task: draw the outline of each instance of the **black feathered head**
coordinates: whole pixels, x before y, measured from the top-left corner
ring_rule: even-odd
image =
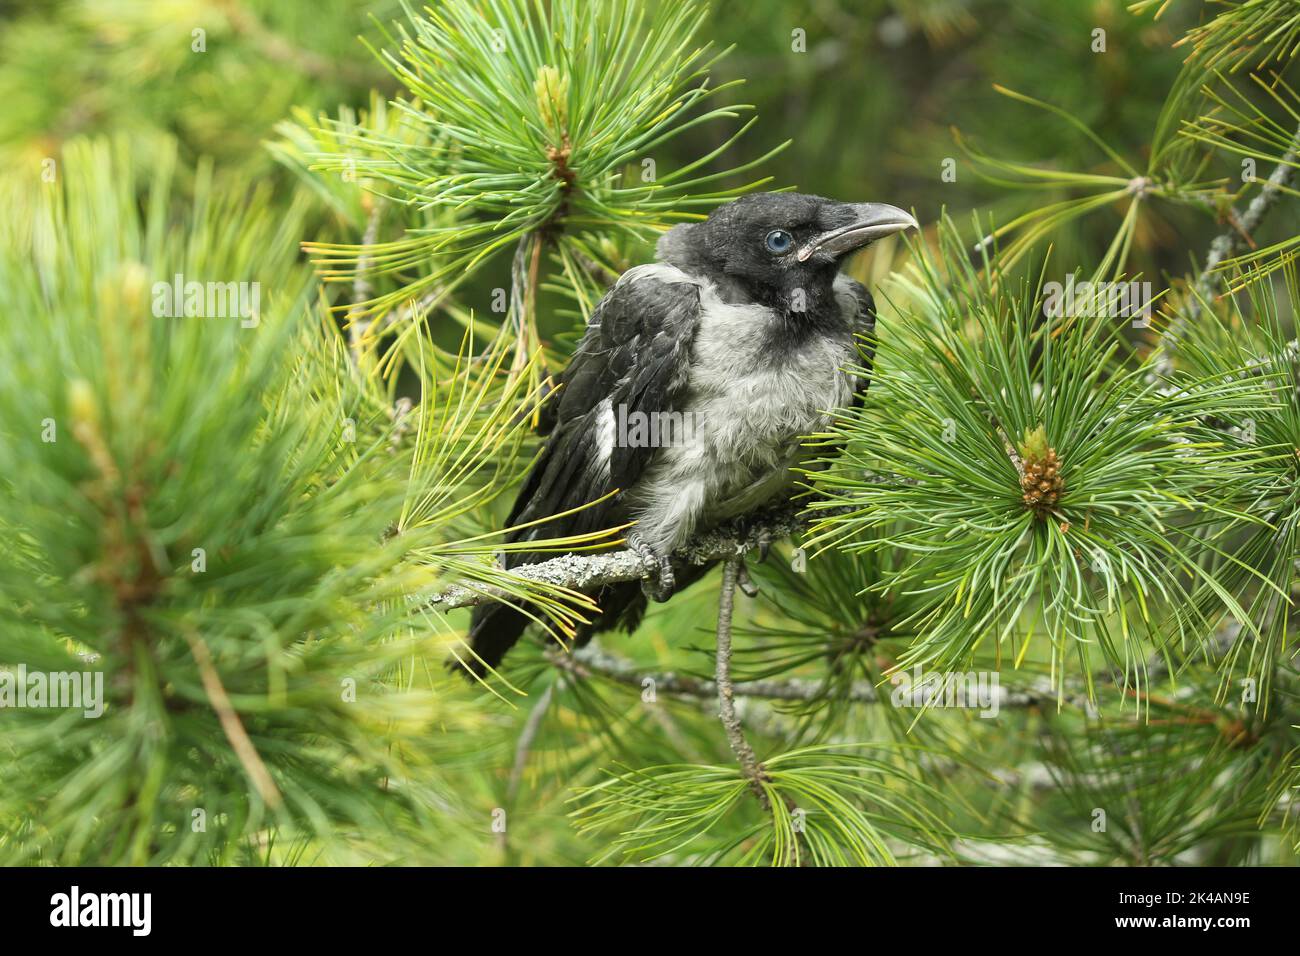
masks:
[[[693,275],[710,279],[723,286],[740,287],[752,300],[774,305],[786,303],[797,289],[814,298],[827,293],[844,257],[874,240],[919,225],[910,214],[894,206],[878,203],[844,203],[812,195],[793,193],[752,193],[716,209],[705,222],[677,226],[659,240],[659,257]]]

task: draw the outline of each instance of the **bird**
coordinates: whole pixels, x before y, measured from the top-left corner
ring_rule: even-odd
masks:
[[[613,627],[635,631],[650,601],[665,601],[708,571],[708,566],[675,567],[671,555],[697,533],[752,514],[790,494],[799,464],[810,456],[802,439],[827,427],[834,411],[861,401],[869,379],[876,306],[867,289],[840,270],[850,254],[883,237],[919,226],[912,214],[886,203],[850,203],[794,192],[750,193],[714,209],[703,221],[676,224],[657,240],[654,261],[624,271],[597,304],[573,355],[537,415],[537,429],[545,440],[506,520],[504,563],[508,569],[554,557],[554,552],[527,551],[527,541],[601,531],[631,523],[625,542],[652,569],[646,581],[608,584],[592,595],[601,613],[574,634],[575,645]],[[464,668],[478,679],[497,668],[531,621],[526,609],[491,601],[473,609]]]

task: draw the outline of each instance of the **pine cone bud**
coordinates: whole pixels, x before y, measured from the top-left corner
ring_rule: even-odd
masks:
[[[1065,490],[1065,484],[1060,475],[1060,462],[1055,449],[1049,445],[1044,426],[1033,429],[1027,429],[1019,450],[1022,458],[1023,472],[1020,482],[1023,493],[1022,497],[1026,506],[1040,513],[1049,511],[1057,506]]]

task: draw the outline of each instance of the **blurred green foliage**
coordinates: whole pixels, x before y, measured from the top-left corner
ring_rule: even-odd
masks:
[[[718,170],[758,161],[779,187],[915,208],[924,223],[978,216],[986,227],[1087,193],[1080,177],[1147,169],[1153,128],[1182,75],[1187,49],[1172,45],[1205,15],[1201,3],[1176,1],[1159,18],[1122,0],[719,0],[710,6],[699,38],[732,50],[711,68],[720,104],[753,104],[760,121],[717,162]],[[362,43],[392,50],[391,22],[404,16],[399,0],[23,0],[0,4],[0,206],[39,180],[45,162],[86,153],[78,138],[112,134],[113,166],[87,173],[114,201],[85,212],[86,236],[60,247],[58,269],[94,260],[105,236],[138,233],[149,266],[204,263],[168,249],[156,222],[134,218],[133,203],[182,217],[219,195],[217,211],[198,219],[213,245],[228,241],[242,268],[306,282],[308,256],[295,243],[360,244],[373,222],[392,241],[404,228],[444,225],[426,207],[379,209],[336,170],[321,172],[321,140],[370,125],[423,146],[438,130],[398,129],[399,108],[385,104],[407,93]],[[57,833],[18,833],[34,858],[575,863],[691,837],[675,814],[712,813],[715,799],[738,812],[718,815],[720,849],[699,862],[755,860],[789,837],[788,820],[777,839],[741,787],[709,705],[667,700],[649,709],[623,686],[569,680],[539,639],[518,650],[509,675],[529,699],[487,700],[428,676],[433,654],[394,665],[399,685],[438,700],[382,735],[361,734],[347,717],[269,711],[251,733],[273,748],[278,741],[316,739],[313,761],[287,780],[329,804],[303,808],[285,830],[306,841],[288,848],[189,840],[173,821],[166,848],[147,835],[153,819],[125,819],[122,837],[88,828],[81,845]],[[1147,701],[1153,725],[1119,721],[1131,752],[1143,756],[1137,785],[1116,788],[1108,736],[1079,711],[1050,716],[1043,701],[991,723],[948,711],[912,725],[913,714],[887,707],[834,709],[824,696],[749,714],[759,755],[781,754],[777,768],[796,791],[818,776],[880,779],[899,812],[873,818],[833,794],[822,801],[854,830],[853,862],[943,857],[941,831],[984,837],[961,848],[965,861],[1008,859],[1007,836],[1033,861],[1149,862],[1211,847],[1215,863],[1289,861],[1288,843],[1272,832],[1259,840],[1233,842],[1261,807],[1277,806],[1278,781],[1269,777],[1294,742],[1286,718],[1299,686],[1292,668],[1276,678],[1282,707],[1240,729],[1220,696],[1217,675],[1194,674],[1197,702]],[[392,381],[356,397],[341,344],[313,357],[325,394],[293,394],[275,375],[279,397],[249,396],[244,418],[210,420],[262,451],[240,462],[250,481],[274,482],[306,424],[286,425],[305,401],[321,422],[357,403],[369,452],[336,471],[382,477],[381,488],[340,490],[348,516],[316,518],[321,499],[312,482],[288,486],[305,519],[337,521],[336,540],[364,541],[388,520],[423,536],[407,555],[388,545],[374,564],[348,574],[324,609],[365,604],[373,576],[393,603],[401,583],[462,576],[489,545],[448,552],[444,525],[467,537],[491,525],[499,477],[468,476],[466,500],[438,484],[474,443],[471,414],[426,459],[392,439]],[[878,682],[918,636],[916,593],[855,594],[862,582],[894,575],[899,561],[889,548],[827,553],[815,576],[787,572],[780,562],[755,570],[764,591],[737,626],[740,679],[815,673],[827,690]],[[592,292],[650,252],[647,235],[574,236],[579,246],[559,266],[592,274],[571,288],[558,281],[542,284],[536,320],[549,361],[561,361]],[[608,643],[644,668],[708,677],[716,590],[703,585],[654,610],[635,640]],[[1223,228],[1215,205],[1141,203],[1126,271],[1183,276]],[[442,303],[428,333],[442,347],[490,330],[495,289],[511,286],[507,248]],[[1049,236],[1061,275],[1103,261],[1130,207],[1111,201]],[[183,801],[212,771],[196,753],[156,750],[136,723],[100,769],[106,781],[120,765],[144,766],[156,785],[167,759],[185,766]],[[394,609],[367,621],[313,622],[330,641],[302,676],[330,679],[353,665],[358,641],[381,643]],[[734,126],[704,123],[657,147],[653,157],[664,175],[726,145]],[[265,582],[268,621],[331,577],[336,551],[313,552],[290,581]],[[397,815],[353,797],[389,769],[436,767]],[[86,377],[113,343],[87,289],[63,290],[77,325],[99,332],[88,351],[66,344]],[[979,154],[1062,174],[1017,190],[985,179],[954,130]],[[445,354],[403,341],[403,389],[413,395],[446,375]],[[160,365],[134,385],[170,396],[171,431],[181,435],[185,392]],[[59,354],[11,380],[13,408],[58,378]],[[1099,799],[1128,813],[1101,848],[1079,827]],[[237,365],[216,330],[188,331],[168,346],[191,360],[211,349]],[[282,543],[241,527],[239,488],[207,492],[252,545],[273,550]],[[341,325],[358,287],[341,272],[319,292]],[[1235,156],[1211,151],[1195,182],[1241,183]],[[853,265],[873,280],[898,264],[902,250],[887,242]],[[11,298],[36,316],[60,304],[27,277]],[[45,757],[52,774],[74,773],[97,741]],[[1295,525],[1252,539],[1252,554],[1293,546]],[[916,822],[908,800],[936,794],[946,820]],[[870,753],[789,749],[831,740],[875,741]],[[874,845],[903,822],[925,832],[908,846]],[[201,596],[182,589],[170,611],[178,620],[202,611]],[[1277,215],[1255,238],[1269,245],[1295,232]],[[42,349],[42,330],[12,327],[14,347]],[[1281,352],[1290,316],[1278,316],[1262,351]],[[618,844],[607,838],[609,820],[591,810],[614,793]],[[1268,494],[1293,477],[1289,460],[1258,481]],[[8,579],[19,590],[37,547],[14,558]],[[122,813],[122,790],[105,786],[99,806],[105,816]],[[1270,442],[1297,434],[1294,416],[1276,415]],[[1071,116],[1073,124],[995,88],[1038,98]],[[1165,782],[1185,781],[1185,798],[1162,808]],[[261,671],[232,686],[259,702]],[[1046,655],[1029,655],[1026,675],[1049,678]],[[70,564],[46,585],[66,578],[102,597]],[[220,729],[209,712],[196,729],[220,746]],[[45,738],[33,728],[22,744],[39,760]],[[488,827],[504,809],[511,819],[508,839]],[[400,287],[392,277],[371,277],[377,296]],[[257,237],[276,235],[274,256],[249,246]],[[972,666],[997,667],[1002,661],[982,647]],[[181,644],[173,646],[172,666],[190,666]],[[213,646],[239,656],[238,635]],[[181,689],[196,702],[205,698],[193,682]],[[436,830],[421,826],[426,812],[442,820]]]
[[[763,166],[776,183],[838,198],[886,201],[917,209],[922,221],[933,221],[942,208],[959,221],[978,206],[1002,224],[1032,206],[1065,197],[1007,191],[981,181],[953,139],[954,126],[988,155],[1079,171],[1114,171],[1080,133],[996,92],[994,84],[1038,96],[1077,117],[1120,154],[1140,163],[1154,115],[1181,68],[1181,56],[1169,46],[1197,15],[1196,4],[1178,4],[1158,21],[1128,13],[1122,0],[824,0],[799,5],[778,0],[721,0],[712,6],[701,37],[732,51],[713,68],[714,85],[743,78],[744,86],[724,94],[724,101],[754,103],[761,123],[729,154],[735,163],[756,159],[789,138],[795,145]],[[399,86],[358,39],[384,47],[383,29],[402,16],[398,0],[19,0],[0,21],[0,160],[9,168],[39,163],[77,134],[128,133],[141,158],[158,152],[161,137],[178,137],[184,169],[201,155],[215,159],[221,174],[245,180],[268,177],[277,185],[276,203],[288,203],[293,185],[262,145],[297,106],[309,116],[368,105],[372,88],[390,98]],[[1213,224],[1176,209],[1142,222],[1131,272],[1185,269],[1187,247],[1212,236]],[[1091,261],[1109,243],[1122,209],[1056,238],[1063,262]],[[705,126],[657,148],[655,159],[665,172],[722,144],[726,131]],[[321,209],[317,239],[356,242],[365,221],[338,222]],[[1106,53],[1091,51],[1091,31],[1107,30]],[[485,281],[468,303],[483,303],[497,282]],[[955,160],[956,181],[941,178],[944,159]]]

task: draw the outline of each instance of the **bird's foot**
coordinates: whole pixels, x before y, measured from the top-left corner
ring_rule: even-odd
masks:
[[[750,575],[743,555],[738,556],[737,581],[737,585],[742,592],[749,597],[756,597],[759,593],[759,588]]]
[[[675,592],[675,576],[669,556],[658,553],[635,531],[627,536],[628,547],[644,562],[653,568],[642,582],[642,589],[646,597],[658,603],[666,602]]]
[[[776,539],[771,526],[772,520],[780,514],[774,510],[763,510],[733,519],[727,531],[738,541],[743,542],[753,541],[757,552],[757,560],[760,564],[766,560]]]

